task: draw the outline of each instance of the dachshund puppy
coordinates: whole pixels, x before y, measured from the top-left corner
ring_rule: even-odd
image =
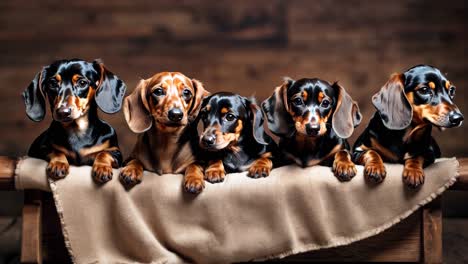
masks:
[[[49,161],[46,171],[47,175],[55,180],[65,177],[69,171],[69,164],[78,165],[92,165],[92,175],[94,180],[99,183],[104,183],[112,179],[112,168],[119,168],[122,160],[118,144],[117,136],[114,130],[110,125],[99,119],[97,112],[97,107],[107,113],[115,113],[120,110],[126,87],[123,81],[104,67],[101,61],[88,62],[78,59],[59,60],[43,68],[35,77],[31,83],[23,93],[23,97],[26,107],[26,113],[30,119],[37,122],[43,120],[46,112],[46,98],[48,98],[52,114],[53,120],[49,128],[35,140],[29,150],[29,156]]]
[[[123,110],[127,123],[132,131],[139,134],[136,144],[129,158],[126,162],[126,166],[121,169],[120,181],[129,188],[142,181],[143,169],[161,174],[168,173],[186,173],[185,189],[202,190],[205,182],[196,180],[204,173],[202,167],[195,164],[194,150],[196,146],[197,130],[189,124],[197,117],[203,99],[208,93],[199,80],[191,79],[178,72],[161,72],[145,80],[141,80],[133,92],[125,98]]]
[[[226,172],[240,172],[248,169],[248,176],[256,178],[269,176],[273,164],[270,158],[272,153],[267,142],[272,140],[265,134],[263,127],[263,117],[260,108],[253,102],[244,97],[236,94],[225,92],[221,92],[212,95],[204,99],[198,119],[202,121],[203,125],[203,131],[200,137],[199,144],[203,151],[200,155],[208,163],[205,172],[205,180],[212,183],[221,182],[224,180]]]
[[[267,132],[278,145],[284,159],[294,162],[303,167],[312,166],[317,164],[331,166],[336,177],[342,181],[347,181],[356,175],[356,169],[349,152],[349,145],[345,138],[350,137],[354,129],[361,121],[361,116],[358,106],[338,83],[331,84],[319,79],[305,79],[294,80],[286,78],[284,83],[275,89],[273,95],[262,103],[262,108],[267,119]]]
[[[354,147],[353,160],[358,164],[365,165],[364,174],[368,180],[380,182],[386,177],[386,171],[383,162],[404,163],[403,180],[409,187],[415,188],[424,183],[424,174],[423,167],[427,166],[441,156],[440,149],[431,135],[432,125],[441,128],[448,128],[462,125],[463,117],[458,108],[453,102],[456,88],[437,68],[426,65],[418,65],[401,74],[395,72],[378,93],[373,96],[372,101],[377,110],[366,129],[356,142]]]

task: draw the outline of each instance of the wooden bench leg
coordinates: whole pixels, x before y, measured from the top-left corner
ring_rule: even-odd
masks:
[[[422,211],[422,227],[423,261],[425,263],[436,264],[442,263],[443,259],[442,244],[442,218],[441,201],[440,197],[425,206]]]
[[[41,191],[24,190],[24,205],[22,213],[22,231],[21,254],[21,263],[42,263],[42,208]]]

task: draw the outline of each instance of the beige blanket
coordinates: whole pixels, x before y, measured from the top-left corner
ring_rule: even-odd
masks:
[[[371,185],[366,183],[362,174],[363,167],[358,166],[358,175],[350,182],[341,183],[330,173],[330,168],[317,166],[305,169],[293,165],[275,169],[269,177],[261,179],[249,179],[245,173],[229,174],[223,183],[207,185],[205,190],[197,196],[184,193],[181,187],[182,175],[158,175],[146,172],[142,183],[129,191],[125,190],[115,176],[113,180],[102,186],[98,186],[91,180],[90,167],[72,167],[66,179],[50,183],[61,218],[67,246],[75,263],[226,263],[282,257],[306,251],[343,245],[377,234],[397,223],[444,191],[456,180],[458,162],[454,158],[440,160],[426,169],[426,183],[418,190],[409,190],[402,183],[402,165],[387,165],[388,175],[383,184]],[[49,184],[45,175],[46,162],[37,159],[27,158],[20,161],[17,170],[17,189],[31,188],[49,190]],[[113,175],[119,175],[116,169]]]

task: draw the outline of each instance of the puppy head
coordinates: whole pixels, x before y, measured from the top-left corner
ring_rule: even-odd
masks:
[[[328,130],[330,126],[337,135],[342,138],[348,138],[352,133],[354,129],[361,121],[361,116],[358,106],[338,83],[331,84],[325,81],[318,79],[304,79],[296,80],[286,79],[282,86],[277,87],[273,95],[262,103],[262,108],[267,118],[269,130],[278,137],[290,137],[296,133],[314,137],[323,136]]]
[[[402,74],[393,74],[390,79],[382,88],[378,93],[373,96],[373,103],[379,112],[385,125],[390,129],[403,129],[409,126],[412,122],[419,124],[426,122],[430,123],[438,127],[449,127],[460,126],[463,120],[463,116],[453,101],[456,89],[450,81],[436,68],[426,65],[420,65],[412,68]]]
[[[104,65],[100,61],[88,62],[77,59],[63,60],[57,61],[45,67],[38,73],[30,84],[23,93],[23,99],[25,103],[27,116],[34,121],[41,121],[45,115],[45,102],[47,97],[50,104],[52,115],[54,120],[67,123],[76,119],[86,114],[94,103],[102,110],[107,113],[114,113],[120,110],[126,87],[124,83],[115,75],[106,69]]]
[[[260,144],[266,144],[267,139],[263,129],[263,120],[260,108],[252,101],[239,95],[225,92],[214,94],[207,98],[203,101],[199,116],[199,120],[203,122],[203,131],[200,137],[200,146],[205,149],[211,151],[217,151],[225,149],[236,150],[238,142],[244,138],[249,138],[253,139]]]
[[[198,80],[190,79],[181,73],[175,72],[161,72],[146,80],[141,80],[133,92],[125,98],[124,105],[124,114],[127,122],[131,130],[137,133],[141,133],[148,130],[152,125],[154,120],[156,127],[161,131],[169,132],[177,130],[185,126],[197,116],[201,104],[202,98],[209,94]]]

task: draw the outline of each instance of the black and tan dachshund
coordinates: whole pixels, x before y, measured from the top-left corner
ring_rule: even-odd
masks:
[[[76,165],[92,165],[92,175],[94,180],[99,183],[104,183],[112,179],[112,169],[120,166],[122,160],[121,153],[118,146],[117,135],[112,127],[98,118],[97,107],[107,113],[114,113],[120,110],[126,87],[123,81],[104,67],[101,61],[88,62],[78,59],[59,60],[43,68],[35,77],[31,83],[23,93],[23,97],[26,107],[26,113],[30,119],[37,122],[43,120],[46,112],[46,102],[48,98],[53,119],[50,127],[37,138],[30,147],[28,155],[32,157],[43,159],[49,162],[46,171],[47,175],[55,180],[65,177],[69,171],[69,164]]]
[[[291,161],[303,167],[313,166],[318,164],[332,167],[335,176],[342,181],[347,181],[356,175],[356,169],[349,152],[349,145],[346,138],[350,137],[354,129],[361,121],[361,116],[358,106],[338,83],[331,84],[324,80],[303,78],[298,80],[286,78],[284,83],[274,91],[273,95],[262,103],[262,108],[267,119],[267,132],[277,144],[282,154],[282,159]]]
[[[376,182],[380,182],[386,177],[386,171],[383,162],[404,163],[403,180],[409,187],[415,188],[424,183],[424,167],[432,163],[441,156],[440,149],[431,135],[432,126],[443,129],[462,125],[463,117],[458,108],[453,102],[456,88],[437,68],[426,65],[418,65],[401,74],[395,72],[378,93],[373,96],[372,101],[377,111],[371,119],[369,125],[358,139],[354,147],[353,160],[358,164],[365,165],[364,174],[367,179]]]
[[[271,159],[272,153],[270,149],[272,145],[267,143],[272,141],[265,133],[263,126],[263,117],[260,108],[251,100],[236,94],[225,92],[221,92],[212,95],[204,99],[198,119],[203,123],[203,131],[199,138],[199,144],[202,150],[199,156],[203,158],[200,162],[205,161],[205,171],[204,176],[206,180],[212,183],[221,182],[224,180],[226,172],[240,172],[248,170],[248,176],[255,178],[265,177],[269,175],[273,165]]]

